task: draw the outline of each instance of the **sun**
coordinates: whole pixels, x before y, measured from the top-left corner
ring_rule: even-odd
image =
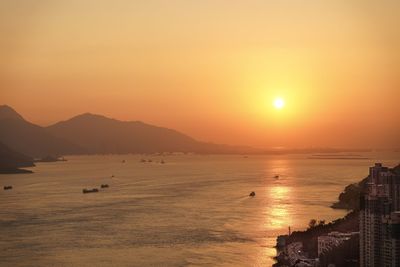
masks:
[[[273,102],[274,107],[277,109],[282,109],[285,105],[285,103],[283,99],[279,97],[277,98],[275,98]]]

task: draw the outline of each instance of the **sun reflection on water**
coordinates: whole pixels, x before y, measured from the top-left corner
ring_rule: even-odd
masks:
[[[291,200],[291,195],[292,191],[290,186],[279,184],[272,184],[266,187],[265,195],[268,202],[264,211],[265,216],[264,221],[264,227],[266,231],[272,235],[265,239],[265,244],[259,255],[255,266],[265,266],[264,260],[267,258],[271,259],[272,257],[276,256],[276,251],[274,247],[277,235],[284,234],[288,233],[288,227],[293,224],[292,217],[292,211],[289,209]]]
[[[288,202],[290,202],[290,188],[286,186],[278,185],[267,188],[267,193],[268,199],[271,205],[267,211],[266,226],[268,228],[271,230],[279,230],[285,228],[289,226],[291,222],[290,214],[288,208]]]

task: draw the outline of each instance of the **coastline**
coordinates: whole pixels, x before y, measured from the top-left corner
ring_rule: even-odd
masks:
[[[277,256],[274,258],[277,262],[272,266],[276,267],[285,266],[292,266],[301,259],[305,262],[312,263],[308,261],[312,261],[318,258],[317,248],[318,244],[318,237],[322,235],[326,235],[331,232],[359,232],[359,224],[358,219],[359,211],[352,211],[343,217],[328,223],[322,221],[318,222],[315,226],[311,226],[303,231],[295,231],[289,235],[279,235],[277,238],[276,250],[277,248]]]
[[[0,174],[28,174],[33,173],[33,171],[25,169],[16,168],[14,169],[0,169]]]
[[[277,256],[273,259],[277,260],[273,267],[288,266],[295,266],[300,262],[305,264],[301,266],[318,266],[328,259],[339,259],[345,262],[346,266],[358,266],[359,251],[353,248],[358,247],[359,239],[359,234],[355,235],[336,247],[328,250],[319,255],[318,250],[318,242],[319,237],[324,237],[333,233],[342,233],[355,234],[359,232],[359,220],[360,198],[370,176],[367,176],[359,182],[351,184],[345,187],[338,197],[338,201],[332,204],[330,208],[337,209],[343,209],[350,212],[342,218],[339,218],[327,224],[323,221],[310,220],[309,228],[303,231],[296,231],[288,235],[278,235],[276,244]],[[392,168],[400,173],[400,164]]]

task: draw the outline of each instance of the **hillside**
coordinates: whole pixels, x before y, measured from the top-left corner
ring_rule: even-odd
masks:
[[[22,170],[18,168],[26,167],[30,167],[35,166],[33,162],[33,159],[29,157],[14,151],[10,149],[6,146],[4,144],[0,143],[0,173],[14,173],[29,172],[24,170]]]
[[[51,134],[44,128],[26,121],[23,117],[10,107],[4,105],[0,107],[0,142],[1,142],[8,147],[13,150],[31,157],[42,157],[50,155],[78,154],[84,151],[76,145],[69,142],[58,137],[56,137]]]
[[[121,121],[94,114],[86,113],[47,127],[48,131],[55,136],[67,140],[84,148],[91,153],[113,153],[117,154],[126,153],[143,153],[166,152],[186,152],[209,153],[239,153],[246,150],[244,148],[200,142],[188,136],[174,130],[166,128],[154,126],[138,121]]]

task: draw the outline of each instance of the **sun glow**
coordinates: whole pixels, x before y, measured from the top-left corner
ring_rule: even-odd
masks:
[[[279,97],[275,99],[274,98],[273,104],[276,109],[282,109],[285,105],[285,103],[283,99]]]

